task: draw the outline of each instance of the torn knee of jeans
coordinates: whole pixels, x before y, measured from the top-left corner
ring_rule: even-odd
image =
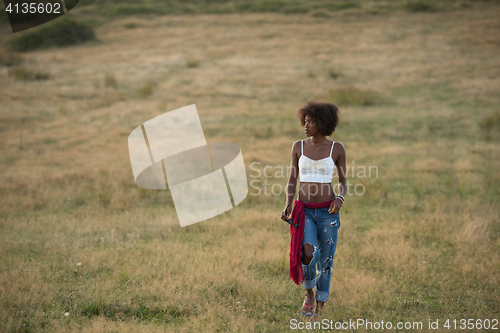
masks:
[[[331,222],[331,225],[329,226],[333,227],[337,225],[337,221]]]
[[[308,262],[307,263],[303,262],[303,264],[308,265],[309,265],[312,260],[314,257],[314,253],[316,252],[317,248],[312,244],[308,243],[304,243],[302,246],[302,253],[303,259],[305,256],[305,259],[310,259],[306,261]],[[305,245],[307,244],[313,247],[313,250],[309,257],[304,255],[304,245]]]
[[[330,274],[332,269],[332,267],[327,267],[322,270],[321,269],[321,273]]]
[[[313,248],[313,252],[312,253],[316,252],[316,248],[317,250],[316,246],[310,243],[304,243],[302,246],[302,250],[304,249],[304,245],[308,245],[312,247]]]

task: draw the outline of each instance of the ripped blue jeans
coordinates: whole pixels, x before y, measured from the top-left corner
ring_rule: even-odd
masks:
[[[330,284],[333,260],[336,248],[338,229],[340,225],[339,213],[335,214],[328,213],[329,208],[316,208],[314,209],[304,208],[305,218],[304,234],[302,244],[311,244],[314,248],[313,257],[310,263],[307,265],[302,264],[304,275],[303,287],[306,289],[312,289],[316,286],[315,300],[325,302],[329,299]]]

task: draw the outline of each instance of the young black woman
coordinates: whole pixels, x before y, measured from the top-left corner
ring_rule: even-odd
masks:
[[[295,142],[292,146],[291,169],[287,187],[287,197],[285,209],[282,211],[281,218],[286,221],[291,213],[295,222],[302,223],[298,228],[291,227],[292,240],[291,245],[291,260],[290,275],[298,285],[301,281],[306,291],[301,313],[313,320],[320,320],[324,303],[328,300],[333,259],[336,247],[338,230],[340,226],[339,211],[343,204],[346,187],[345,170],[346,153],[343,144],[325,138],[332,135],[339,123],[339,112],[337,107],[331,103],[309,100],[296,113],[308,139]],[[336,165],[338,172],[339,194],[337,197],[331,183]],[[292,268],[292,260],[294,243],[301,247],[295,246],[295,255],[299,257],[295,277]],[[291,205],[296,191],[297,177],[300,181],[299,193],[292,212]],[[312,309],[316,298],[316,308]],[[316,294],[312,291],[316,286]]]

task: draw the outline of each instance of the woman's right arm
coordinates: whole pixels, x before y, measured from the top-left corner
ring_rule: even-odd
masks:
[[[288,181],[286,189],[286,204],[284,209],[281,215],[282,220],[286,221],[291,212],[291,207],[296,190],[298,174],[299,173],[298,164],[298,157],[300,149],[300,141],[296,141],[292,146],[290,175]]]

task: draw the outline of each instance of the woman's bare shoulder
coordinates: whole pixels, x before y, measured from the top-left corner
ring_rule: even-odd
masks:
[[[340,149],[345,151],[345,147],[344,146],[341,142],[335,141],[335,147],[333,148],[338,149]]]
[[[346,154],[344,145],[342,143],[335,141],[333,152],[334,160],[337,161],[339,157],[345,159]]]
[[[297,140],[299,141],[295,141],[292,145],[292,154],[296,154],[296,155],[300,154],[301,150],[301,140]]]

